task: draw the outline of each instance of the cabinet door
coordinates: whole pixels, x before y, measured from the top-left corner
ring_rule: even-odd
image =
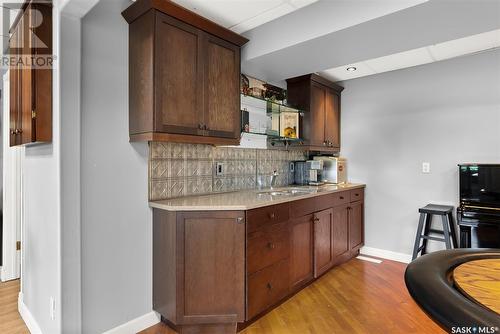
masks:
[[[340,148],[340,97],[333,91],[327,88],[325,95],[325,141],[327,142],[327,146],[331,147]]]
[[[312,82],[311,91],[310,126],[309,136],[308,140],[310,145],[315,146],[325,146],[325,99],[326,89],[321,85]]]
[[[199,30],[161,13],[157,13],[156,19],[155,48],[155,86],[155,131],[177,134],[203,135],[204,131],[201,128],[204,122],[203,117],[202,99],[203,63],[201,58],[202,34]]]
[[[178,236],[177,259],[183,259],[178,262],[180,277],[178,275],[178,300],[183,301],[178,307],[178,324],[239,322],[244,320],[245,274],[245,231],[244,212],[220,212],[195,212],[178,214],[177,221]]]
[[[332,267],[333,263],[333,209],[330,208],[316,213],[314,215],[314,277],[318,277]]]
[[[364,242],[363,213],[363,202],[355,202],[350,204],[349,217],[349,230],[350,250],[356,251],[362,246]]]
[[[20,132],[19,136],[21,145],[32,142],[32,125],[33,119],[32,115],[33,109],[34,87],[34,76],[35,70],[28,66],[21,67],[20,75],[21,79],[20,91],[21,99],[20,114],[19,118],[20,124],[19,126]],[[22,50],[24,55],[34,55],[33,34],[30,28],[36,25],[31,14],[35,12],[30,5],[23,14],[23,19],[22,23],[23,29],[23,46]]]
[[[32,83],[31,104],[31,109],[22,117],[31,128],[29,134],[25,135],[24,139],[32,142],[50,142],[52,139],[52,82],[52,67],[33,69],[31,79]],[[52,53],[53,49],[52,38],[53,29],[52,18],[52,6],[48,3],[38,3],[32,2],[31,5],[35,10],[29,12],[31,24],[29,29],[33,32],[30,36],[31,52],[38,57],[49,57]]]
[[[349,229],[348,208],[348,204],[341,205],[333,208],[333,255],[334,259],[345,254],[349,251],[349,235],[348,231]]]
[[[290,221],[290,286],[292,290],[300,287],[309,281],[313,278],[313,215],[307,215]]]
[[[21,82],[19,65],[13,65],[10,70],[9,79],[9,104],[10,112],[9,116],[10,128],[10,146],[14,146],[20,144],[18,140],[19,137],[17,133],[18,129],[20,129],[19,109],[21,104],[20,97],[20,84]],[[21,48],[22,24],[18,24],[14,29],[9,42],[9,51],[12,56],[16,56],[21,53],[22,49]]]
[[[239,138],[240,134],[240,119],[241,115],[240,108],[240,51],[238,47],[212,35],[206,33],[205,80],[204,96],[205,106],[205,121],[209,136],[214,137],[235,138]]]

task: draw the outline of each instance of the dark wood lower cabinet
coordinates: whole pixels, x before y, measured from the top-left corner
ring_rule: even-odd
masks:
[[[176,327],[179,331],[184,332],[188,329],[192,331],[195,325],[220,324],[235,324],[245,320],[245,212],[233,211],[201,212],[171,212],[154,209],[153,234],[153,308]]]
[[[238,326],[243,327],[338,264],[342,263],[357,255],[364,241],[363,222],[363,188],[323,195],[313,198],[264,207],[247,211],[220,211],[176,212],[154,209],[153,220],[153,308],[162,315],[162,319],[181,333],[234,333]]]
[[[251,319],[260,313],[266,310],[271,306],[275,304],[288,295],[289,285],[289,281],[288,277],[289,273],[289,263],[287,258],[279,262],[264,269],[248,276],[248,292],[247,315],[247,319]]]
[[[313,214],[308,215],[297,218],[290,221],[290,289],[295,290],[303,286],[313,279],[313,248],[314,244],[313,227]]]
[[[318,277],[332,267],[334,262],[333,227],[334,229],[333,214],[333,209],[331,208],[315,213],[314,216],[314,278]]]
[[[348,211],[349,205],[345,204],[333,208],[333,254],[334,260],[344,255],[349,253],[350,249],[349,240],[349,224]]]
[[[349,243],[351,251],[356,251],[360,249],[363,244],[364,240],[364,233],[363,222],[364,218],[363,207],[363,202],[362,201],[351,203],[349,211]]]

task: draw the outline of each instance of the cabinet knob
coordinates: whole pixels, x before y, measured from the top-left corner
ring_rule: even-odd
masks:
[[[269,214],[269,216],[272,220],[273,219],[276,217],[274,212],[273,212]]]
[[[270,291],[273,287],[271,283],[267,283],[267,287]]]
[[[342,200],[345,198],[342,196],[338,197]]]
[[[243,217],[239,217],[235,220],[237,220],[237,223],[241,223],[245,220],[244,219]]]
[[[316,217],[315,218],[314,216],[313,221],[316,222],[320,221],[320,219]]]
[[[323,143],[323,146],[326,146],[327,144],[327,142],[325,140]]]
[[[275,249],[275,244],[271,242],[269,242],[267,246],[268,246],[269,249]]]

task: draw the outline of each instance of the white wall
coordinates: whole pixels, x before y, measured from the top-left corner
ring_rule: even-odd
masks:
[[[128,126],[128,25],[121,15],[121,11],[131,4],[128,0],[113,1],[101,1],[82,19],[82,53],[81,114],[82,120],[81,157],[82,295],[82,320],[84,333],[99,333],[152,311],[152,218],[148,203],[147,143],[129,143]]]
[[[365,204],[366,228],[366,246],[404,253],[411,254],[418,220],[418,208],[430,203],[448,203],[456,206],[458,202],[458,163],[469,162],[500,162],[500,50],[479,54],[348,81],[341,83],[345,88],[342,95],[342,155],[348,158],[348,173],[351,181],[358,181],[367,183]],[[431,174],[421,174],[422,162],[431,162]]]
[[[25,304],[44,333],[59,333],[61,329],[61,263],[60,240],[60,120],[59,97],[59,70],[56,64],[53,74],[53,143],[26,147],[23,165],[24,223],[23,239],[22,290]],[[58,58],[59,52],[59,36],[60,10],[59,1],[55,1],[53,9],[53,52]],[[51,297],[55,298],[56,306],[55,319],[51,319],[49,307]]]
[[[80,19],[64,13],[61,17],[61,57],[60,61],[61,73],[61,135],[61,252],[61,284],[62,294],[61,307],[62,333],[77,333],[81,331],[81,252],[80,197],[80,131],[80,84],[81,26]]]

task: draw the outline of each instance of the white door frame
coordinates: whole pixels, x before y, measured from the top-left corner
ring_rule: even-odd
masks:
[[[21,242],[23,213],[22,206],[22,167],[23,147],[9,147],[10,134],[9,107],[9,71],[3,77],[2,125],[3,167],[2,179],[3,181],[2,193],[3,211],[3,253],[2,266],[0,272],[0,281],[6,281],[20,278],[21,272],[21,251],[17,249],[17,241]]]

